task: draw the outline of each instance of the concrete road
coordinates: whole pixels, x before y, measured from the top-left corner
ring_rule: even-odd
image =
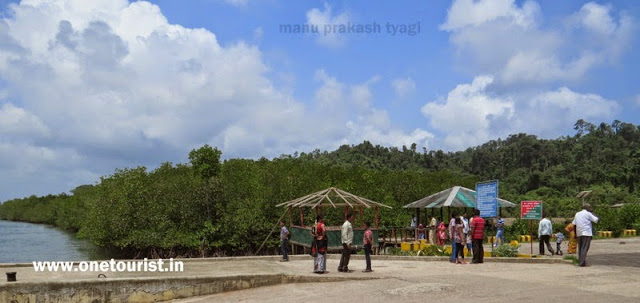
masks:
[[[480,302],[640,302],[640,237],[593,241],[588,260],[590,267],[579,267],[567,264],[532,264],[487,262],[473,265],[457,265],[446,262],[433,262],[373,260],[374,273],[362,273],[364,260],[352,260],[350,266],[354,273],[339,273],[336,269],[339,259],[328,259],[329,276],[373,277],[377,279],[336,282],[285,284],[172,301],[181,303],[228,302],[313,302],[317,301],[336,302],[461,302],[469,300]],[[292,273],[311,273],[312,261],[308,259],[274,264],[274,270]],[[533,250],[537,252],[537,242]]]

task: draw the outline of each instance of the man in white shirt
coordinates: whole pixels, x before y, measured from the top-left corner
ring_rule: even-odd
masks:
[[[472,249],[471,246],[471,241],[466,241],[471,238],[469,236],[470,227],[469,222],[467,218],[467,214],[466,212],[461,216],[460,217],[463,223],[463,231],[464,237],[463,242],[463,246],[466,246],[469,253],[470,253]],[[464,257],[464,248],[462,252],[458,252],[461,257]]]
[[[341,239],[343,248],[342,250],[342,254],[338,269],[339,272],[349,272],[348,266],[350,259],[351,249],[351,245],[353,241],[353,231],[351,222],[353,219],[353,213],[346,214],[346,219],[342,226],[341,231]]]
[[[598,223],[599,218],[592,214],[591,211],[592,210],[590,205],[585,203],[583,206],[583,211],[577,212],[574,218],[573,223],[576,227],[576,235],[578,239],[579,266],[583,267],[587,265],[586,262],[587,253],[589,249],[593,231],[592,230],[592,223]]]
[[[539,240],[539,254],[544,256],[544,245],[546,244],[547,248],[551,253],[552,257],[555,254],[551,246],[550,241],[550,236],[553,232],[552,224],[550,220],[548,219],[546,215],[543,215],[543,219],[540,221],[539,226],[538,234]]]
[[[435,245],[436,243],[436,234],[437,222],[436,218],[432,216],[429,226],[429,242],[431,245]]]

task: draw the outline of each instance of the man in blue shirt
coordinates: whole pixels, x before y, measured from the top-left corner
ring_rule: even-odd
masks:
[[[500,244],[505,244],[504,235],[504,219],[499,216],[496,224],[497,231],[496,238],[494,245],[495,246],[497,247],[498,245],[499,240],[500,240]]]
[[[281,221],[280,224],[281,228],[280,237],[281,246],[281,250],[283,257],[282,261],[280,262],[285,262],[289,261],[287,251],[289,235],[290,234],[288,230],[285,225],[285,221]]]

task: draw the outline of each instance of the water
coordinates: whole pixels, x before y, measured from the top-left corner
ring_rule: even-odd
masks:
[[[110,257],[88,241],[75,238],[74,234],[46,225],[6,221],[0,220],[0,263],[30,263],[34,261],[70,261],[110,259]]]

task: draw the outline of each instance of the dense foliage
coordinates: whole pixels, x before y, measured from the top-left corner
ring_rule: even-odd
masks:
[[[232,159],[221,162],[221,151],[206,145],[190,152],[188,164],[165,163],[150,172],[144,167],[118,169],[111,175],[102,177],[95,185],[81,185],[67,194],[9,200],[0,205],[0,219],[25,221],[50,224],[73,231],[101,246],[120,248],[131,256],[200,256],[246,254],[254,253],[281,217],[290,218],[274,205],[332,186],[393,206],[393,210],[381,210],[380,224],[384,226],[404,226],[410,221],[411,211],[401,208],[406,204],[454,185],[460,185],[472,188],[480,180],[500,179],[500,197],[516,202],[523,200],[544,200],[544,210],[554,217],[572,217],[582,202],[574,197],[580,190],[593,190],[588,199],[603,219],[600,228],[612,230],[617,234],[624,228],[640,226],[639,184],[640,164],[640,127],[616,121],[610,125],[603,123],[597,126],[581,120],[575,124],[576,136],[544,141],[531,135],[519,134],[488,142],[480,146],[457,152],[416,150],[416,145],[399,149],[375,146],[368,142],[353,146],[343,146],[332,152],[315,152],[281,156],[271,160]],[[528,230],[528,222],[516,221],[507,231],[508,237]],[[342,210],[327,214],[328,225],[340,224]],[[277,237],[271,237],[266,252],[275,252],[277,245]],[[306,224],[312,223],[312,211],[306,210]],[[608,207],[620,203],[627,203],[622,209]],[[365,219],[373,221],[373,212],[368,212]],[[509,215],[517,216],[519,209],[514,209]]]

